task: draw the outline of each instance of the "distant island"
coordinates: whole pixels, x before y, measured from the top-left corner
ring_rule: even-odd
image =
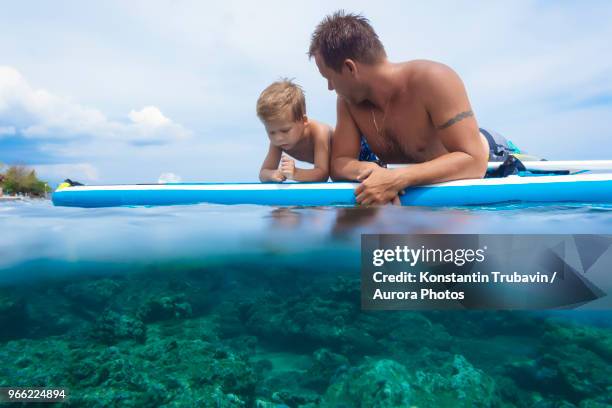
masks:
[[[4,167],[0,162],[0,197],[13,196],[22,195],[20,196],[37,197],[46,197],[51,190],[48,183],[38,179],[35,170],[22,166],[11,166],[3,172]]]

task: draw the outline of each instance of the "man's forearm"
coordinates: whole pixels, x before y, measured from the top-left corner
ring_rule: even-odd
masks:
[[[332,160],[331,171],[330,177],[335,181],[346,180],[355,181],[361,173],[372,167],[379,167],[376,163],[372,162],[360,161],[353,158],[343,157],[339,157]]]
[[[464,179],[482,178],[486,172],[487,162],[463,152],[452,152],[439,157],[433,160],[424,163],[414,164],[404,168],[393,169],[398,172],[399,186],[401,189],[415,185],[421,185],[438,183],[455,180]]]

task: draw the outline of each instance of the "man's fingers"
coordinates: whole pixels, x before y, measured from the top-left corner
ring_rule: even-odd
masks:
[[[363,171],[357,176],[357,180],[360,181],[362,181],[370,175],[373,171],[373,169],[368,169],[364,171]]]
[[[370,195],[364,192],[359,195],[356,198],[357,203],[361,205],[370,205],[374,204],[376,200]]]
[[[361,182],[362,181],[368,177],[370,175],[371,171],[369,172],[363,172],[359,174],[358,175],[356,179],[356,180]]]
[[[356,202],[361,205],[366,198],[366,194],[362,192],[363,193],[359,193],[361,194],[356,195]]]
[[[395,196],[391,203],[396,206],[401,206],[401,202],[399,196]]]
[[[372,205],[374,200],[368,197],[364,199],[363,200],[360,204],[365,206]]]
[[[364,184],[359,184],[355,189],[354,194],[357,195],[361,194],[364,190],[365,188]]]

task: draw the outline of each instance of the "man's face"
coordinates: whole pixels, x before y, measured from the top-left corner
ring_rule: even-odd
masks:
[[[263,122],[271,144],[280,148],[284,151],[291,149],[297,144],[303,135],[306,119],[299,121],[294,121],[290,113],[288,113],[277,119],[267,121]]]
[[[338,72],[326,65],[322,57],[319,53],[315,53],[315,61],[320,73],[327,81],[329,90],[331,91],[335,90],[338,96],[339,96],[351,103],[357,103],[361,102],[357,96],[357,85],[358,85],[349,69],[343,66],[341,72]]]

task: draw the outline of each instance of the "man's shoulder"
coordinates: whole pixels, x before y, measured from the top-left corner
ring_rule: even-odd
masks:
[[[457,76],[456,72],[448,66],[439,62],[428,60],[413,60],[408,62],[399,63],[403,73],[407,79],[411,80],[417,83],[427,82],[427,81],[444,79],[444,78]]]
[[[425,100],[437,97],[451,89],[455,89],[458,86],[462,86],[462,81],[456,72],[448,66],[442,63],[426,60],[415,60],[404,63],[403,69],[404,71],[404,81],[411,94],[420,96]]]

